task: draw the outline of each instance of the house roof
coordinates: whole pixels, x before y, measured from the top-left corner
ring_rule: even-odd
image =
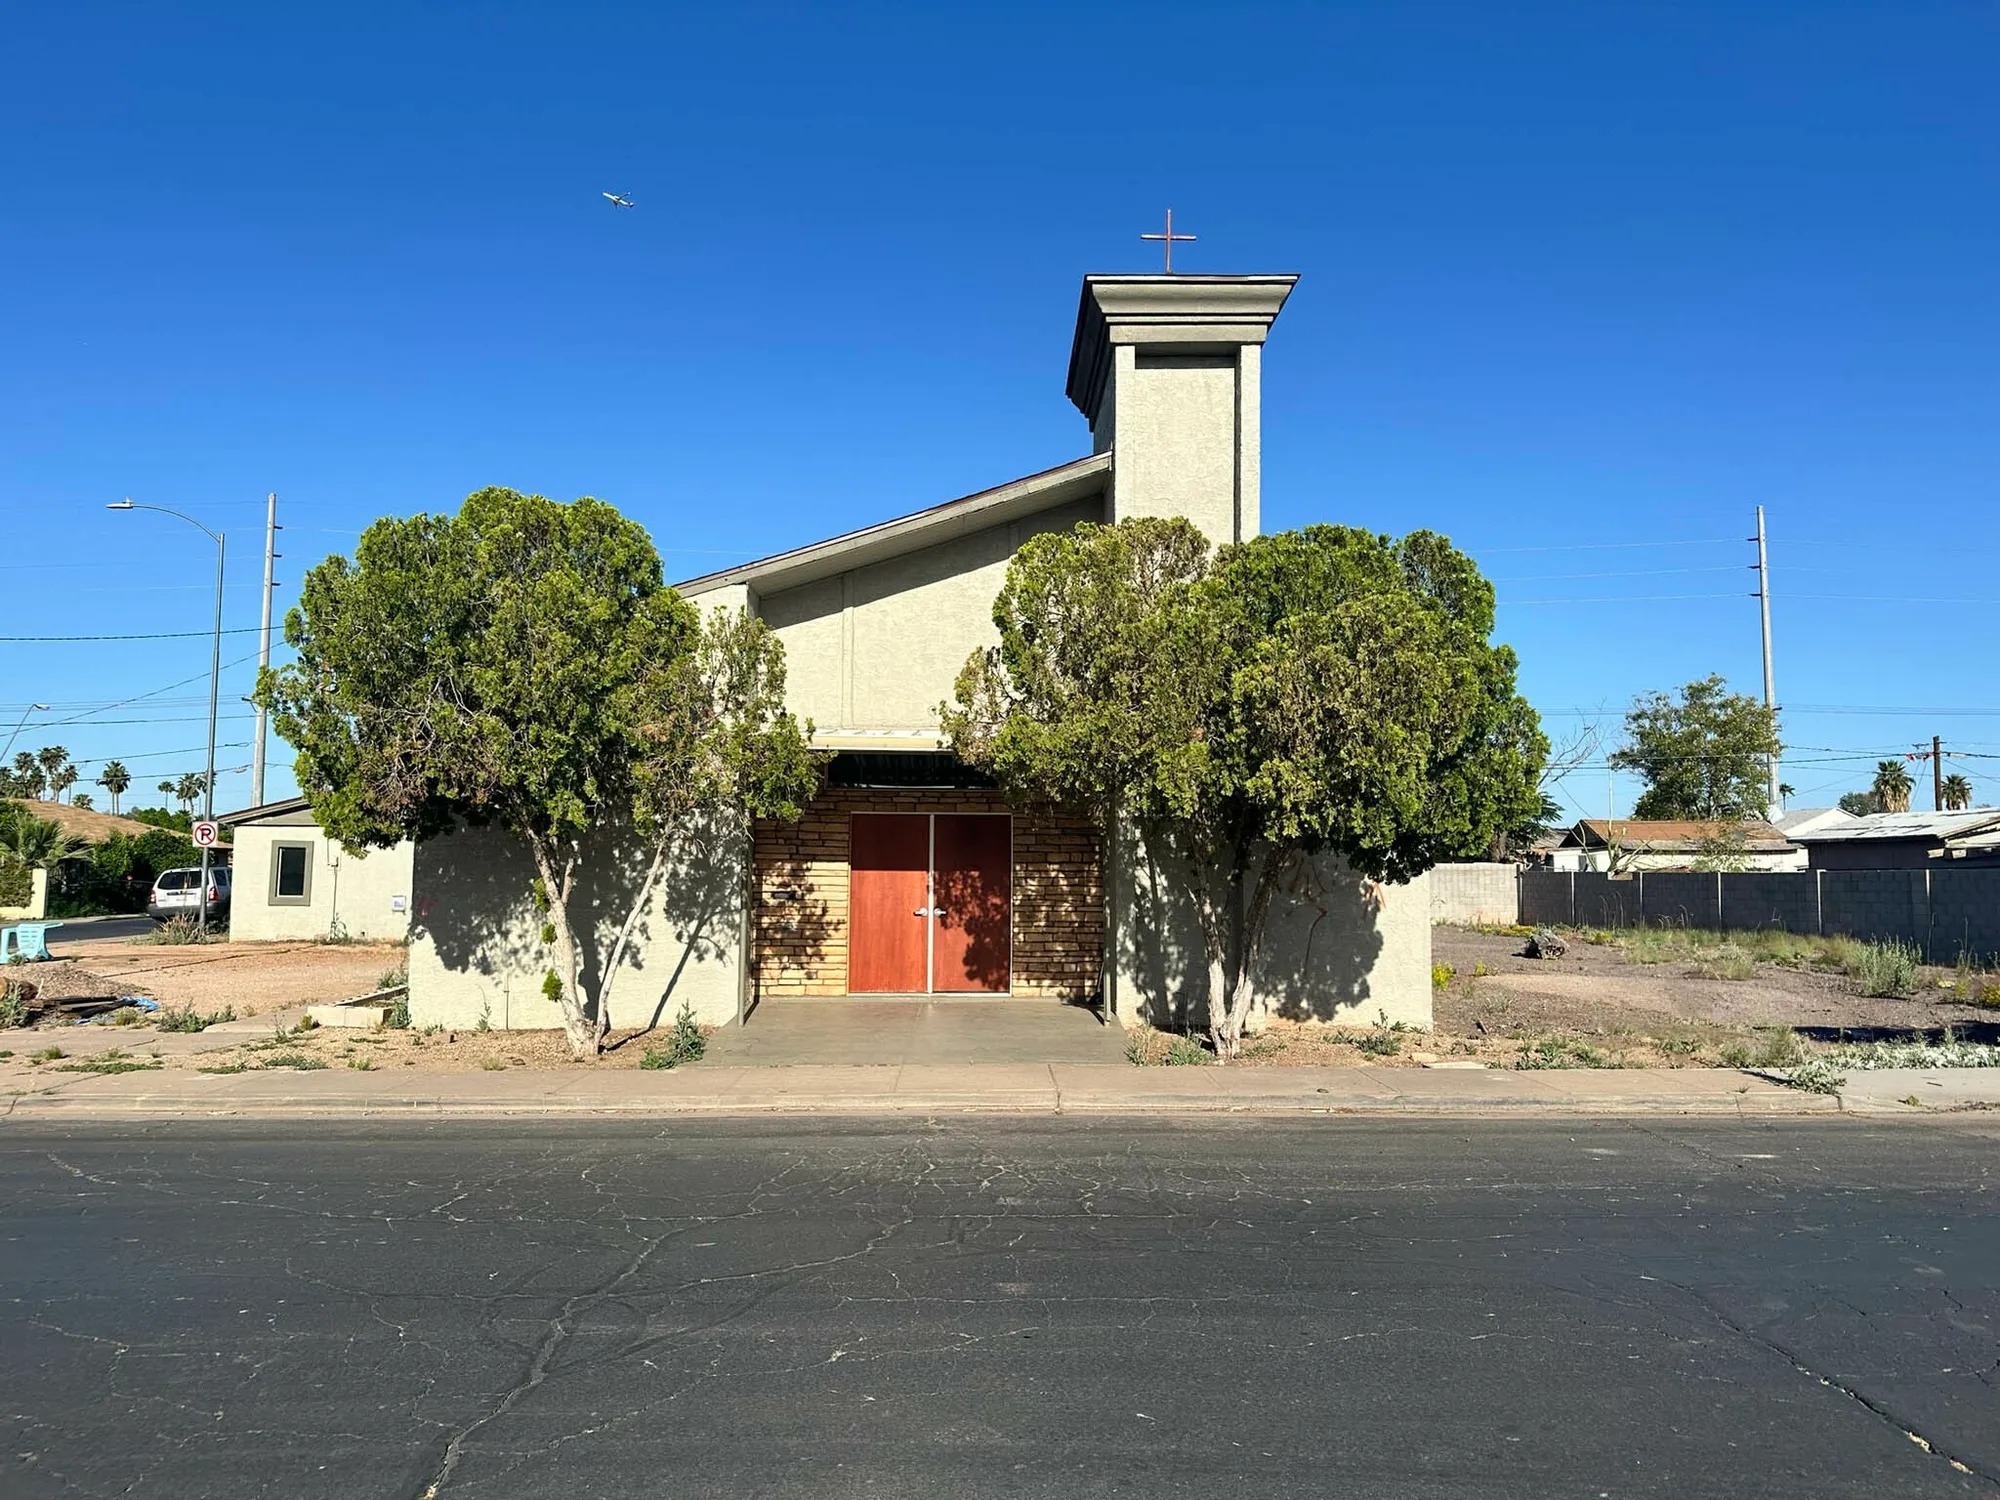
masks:
[[[301,795],[262,804],[217,816],[217,821],[226,826],[255,823],[268,818],[296,812],[308,806],[308,799]]]
[[[695,596],[733,585],[748,585],[763,593],[771,593],[916,550],[1102,492],[1113,464],[1109,450],[869,527],[681,582],[675,587],[684,595]]]
[[[1628,849],[1661,852],[1695,852],[1719,839],[1741,839],[1744,849],[1753,852],[1780,852],[1792,847],[1783,832],[1764,820],[1722,821],[1684,820],[1620,820],[1584,819],[1575,824],[1564,838],[1563,847],[1604,847],[1615,844]]]
[[[1802,831],[1823,827],[1841,826],[1856,821],[1856,816],[1836,807],[1788,809],[1772,820],[1773,825],[1791,837]]]
[[[1954,812],[1919,811],[1872,814],[1854,819],[1849,823],[1807,830],[1796,835],[1800,842],[1843,842],[1922,839],[1946,840],[2000,826],[2000,809],[1986,808]]]
[[[155,825],[93,809],[78,808],[62,803],[32,799],[7,799],[42,819],[56,823],[66,833],[82,837],[94,843],[104,841],[116,832],[137,837],[154,831]]]

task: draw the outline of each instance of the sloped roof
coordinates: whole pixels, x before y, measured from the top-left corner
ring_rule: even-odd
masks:
[[[1789,836],[1795,836],[1799,831],[1823,827],[1842,826],[1856,821],[1855,815],[1836,807],[1788,809],[1772,821],[1775,827]]]
[[[258,822],[266,818],[295,812],[308,807],[308,799],[302,796],[294,796],[219,815],[217,821],[226,826]]]
[[[1103,492],[1112,468],[1112,454],[1107,450],[1000,486],[939,504],[892,520],[682,582],[675,587],[684,595],[695,596],[731,585],[746,584],[763,593],[774,592],[893,557]]]
[[[1814,829],[1795,835],[1802,842],[1834,842],[1921,839],[1947,839],[1984,830],[1988,825],[2000,827],[2000,807],[1951,812],[1923,811],[1872,814],[1856,818],[1850,823]]]
[[[94,843],[102,842],[115,833],[138,837],[154,830],[154,825],[92,809],[77,808],[64,803],[27,799],[8,799],[16,805],[45,820],[55,822],[67,833],[82,837]]]
[[[1783,832],[1765,820],[1723,821],[1681,820],[1622,820],[1584,819],[1572,827],[1564,841],[1564,847],[1603,847],[1615,844],[1623,848],[1659,852],[1691,852],[1720,839],[1740,840],[1749,851],[1778,852],[1792,847]]]

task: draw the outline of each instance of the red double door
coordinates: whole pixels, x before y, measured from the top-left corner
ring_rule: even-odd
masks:
[[[1011,985],[1011,818],[1004,814],[853,814],[850,832],[849,993],[1008,993]]]

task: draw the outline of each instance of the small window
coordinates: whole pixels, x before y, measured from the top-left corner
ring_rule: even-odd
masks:
[[[269,902],[274,905],[309,905],[312,845],[306,844],[274,844],[272,852],[272,870]]]

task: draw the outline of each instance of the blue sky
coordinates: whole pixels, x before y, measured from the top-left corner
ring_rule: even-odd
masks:
[[[263,493],[281,495],[281,609],[303,569],[384,513],[449,508],[484,483],[611,500],[650,528],[676,578],[867,523],[1079,456],[1089,439],[1061,389],[1079,276],[1158,264],[1136,237],[1174,207],[1184,270],[1300,272],[1303,278],[1265,353],[1265,526],[1328,520],[1453,535],[1500,585],[1502,630],[1555,737],[1616,718],[1634,694],[1719,670],[1746,692],[1761,685],[1749,536],[1757,503],[1771,519],[1779,692],[1802,803],[1862,784],[1870,761],[1942,733],[1986,801],[2000,790],[1993,477],[2000,471],[2000,126],[1990,104],[2000,10],[1981,4],[1137,6],[686,8],[658,5],[36,6],[10,18],[0,236],[0,636],[205,631],[213,551],[177,522],[101,508],[121,496],[187,510],[230,533],[229,627],[255,626]],[[120,755],[140,786],[201,764],[207,641],[41,644],[0,640],[0,739],[30,700],[49,701],[16,748],[58,739],[86,766]],[[1628,811],[1636,787],[1587,768],[1564,785],[1573,808]],[[225,745],[247,742],[248,662],[225,674]],[[271,795],[290,791],[289,753],[274,741]],[[228,774],[218,801],[247,801],[248,776]]]

